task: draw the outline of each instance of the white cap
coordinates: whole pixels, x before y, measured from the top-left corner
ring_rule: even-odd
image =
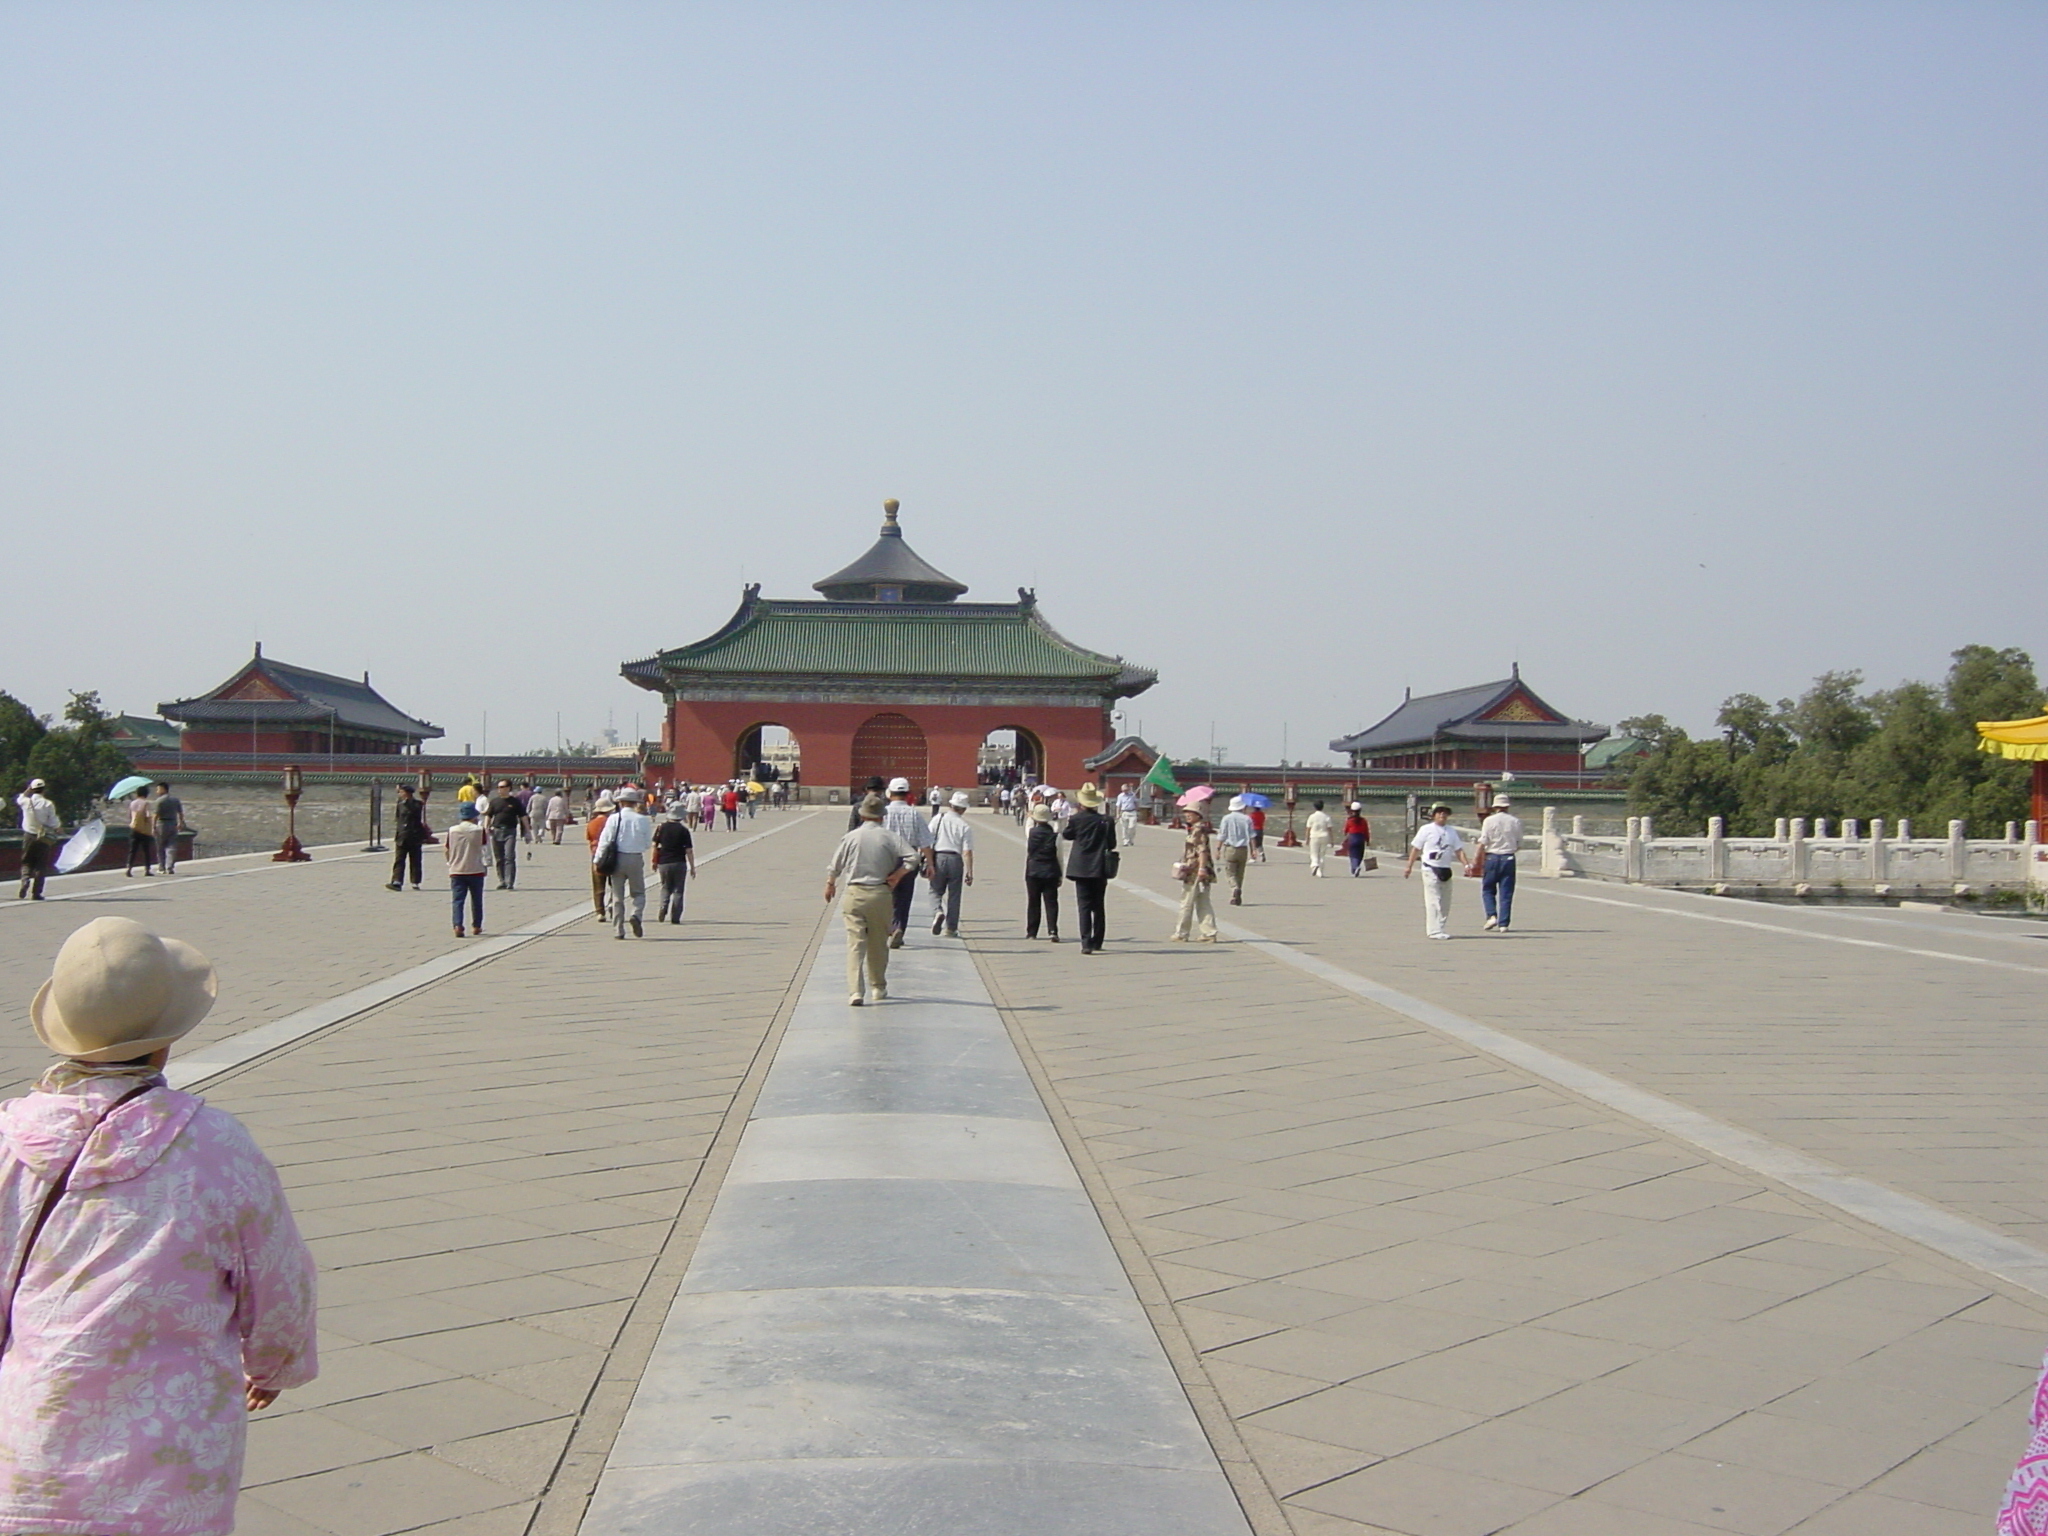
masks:
[[[969,795],[963,791],[955,791],[950,798],[950,804],[957,808],[964,808],[969,806],[971,802]]]
[[[889,793],[908,793],[911,787],[907,777],[896,777],[889,781],[887,788]]]
[[[32,778],[27,787],[30,791],[39,790],[47,786],[45,782],[42,778]]]
[[[1360,802],[1353,801],[1349,803],[1347,808],[1352,811],[1358,811],[1362,810],[1362,806]]]

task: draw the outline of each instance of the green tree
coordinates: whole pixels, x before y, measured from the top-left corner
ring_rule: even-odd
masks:
[[[0,691],[0,787],[9,799],[21,792],[30,776],[28,765],[31,754],[48,729],[47,723],[10,694]]]
[[[111,740],[112,718],[106,714],[95,691],[73,692],[64,711],[64,724],[47,730],[31,751],[27,765],[28,775],[45,779],[48,787],[46,791],[67,823],[82,820],[93,810],[109,786],[133,771],[133,763]]]
[[[1673,727],[1656,736],[1654,750],[1635,764],[1628,779],[1630,810],[1652,816],[1666,832],[1697,834],[1709,816],[1722,815],[1730,835],[1767,835],[1778,818],[1911,818],[1925,831],[1963,819],[1978,836],[1995,836],[2004,824],[2027,816],[2029,767],[1980,752],[1976,728],[1978,721],[2032,717],[2044,708],[2032,661],[2025,651],[1970,645],[1952,653],[1950,670],[1941,686],[1915,681],[1865,695],[1860,672],[1823,672],[1800,698],[1770,705],[1753,693],[1732,694],[1720,710],[1721,743],[1692,742]],[[1659,716],[1622,723],[1625,731],[1645,724],[1666,726]]]
[[[1621,720],[1615,727],[1615,735],[1642,739],[1654,754],[1673,743],[1687,740],[1686,733],[1680,728],[1673,725],[1662,714],[1646,714]]]

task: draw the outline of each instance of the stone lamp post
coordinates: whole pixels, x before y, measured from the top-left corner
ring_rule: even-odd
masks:
[[[292,766],[286,769],[283,776],[284,797],[288,810],[288,834],[279,850],[273,857],[273,862],[309,862],[310,857],[296,836],[296,807],[303,790],[303,776],[300,767]]]

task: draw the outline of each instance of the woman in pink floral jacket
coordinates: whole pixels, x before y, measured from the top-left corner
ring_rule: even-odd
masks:
[[[224,1536],[233,1529],[248,1414],[316,1374],[314,1272],[273,1167],[235,1118],[163,1083],[170,1047],[201,1020],[216,996],[213,969],[196,950],[123,919],[100,918],[70,937],[30,1011],[39,1037],[62,1057],[29,1095],[0,1106],[0,1317],[7,1331],[0,1363],[0,1532],[106,1536]]]

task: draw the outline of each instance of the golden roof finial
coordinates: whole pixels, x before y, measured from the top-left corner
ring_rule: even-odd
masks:
[[[899,502],[894,498],[889,498],[883,503],[885,515],[884,526],[885,532],[898,527]]]

